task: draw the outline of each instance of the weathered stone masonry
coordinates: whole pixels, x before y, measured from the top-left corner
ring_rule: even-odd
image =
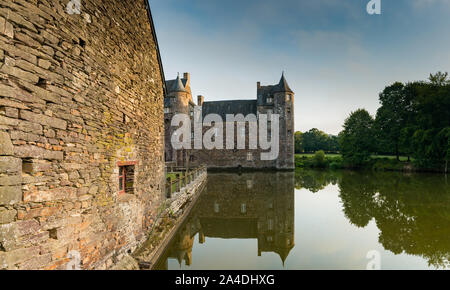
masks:
[[[164,172],[163,77],[156,39],[145,6],[145,1],[99,0],[81,0],[81,14],[70,15],[65,11],[68,1],[48,0],[0,0],[0,269],[65,269],[68,263],[76,263],[67,256],[73,250],[80,252],[82,269],[105,269],[138,246],[153,223],[163,199]],[[127,181],[127,191],[119,195],[119,165],[130,165],[133,179]]]

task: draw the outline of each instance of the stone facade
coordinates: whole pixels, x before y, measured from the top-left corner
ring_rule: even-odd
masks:
[[[0,269],[66,269],[68,265],[85,269],[108,269],[126,253],[134,250],[143,240],[148,229],[152,226],[164,197],[164,138],[163,105],[165,85],[156,38],[147,1],[95,0],[81,1],[81,13],[67,13],[67,1],[51,0],[0,0]]]
[[[178,79],[167,82],[168,96],[165,100],[166,161],[177,166],[198,166],[205,165],[209,168],[224,169],[233,168],[291,170],[295,169],[294,158],[294,93],[289,87],[283,73],[280,82],[276,85],[262,86],[258,81],[257,86],[257,99],[251,100],[217,101],[205,102],[203,96],[198,96],[197,106],[201,108],[203,118],[213,114],[219,115],[223,121],[223,144],[222,148],[196,150],[192,149],[174,150],[171,145],[171,137],[177,128],[171,126],[171,120],[176,113],[189,114],[191,118],[191,127],[194,132],[194,105],[188,76],[185,72],[185,79]],[[260,114],[272,115],[270,114],[279,114],[279,153],[277,158],[273,160],[261,160],[261,154],[270,150],[264,150],[259,146],[255,149],[251,149],[249,145],[249,127],[253,125],[257,126]],[[251,115],[255,115],[255,122],[246,122],[245,132],[238,132],[237,122],[226,124],[226,114],[235,116],[239,114],[245,117]],[[226,126],[234,126],[234,149],[228,149],[226,142]],[[239,134],[243,134],[245,139],[245,149],[238,149],[237,140]],[[203,126],[202,131],[204,136],[212,127]],[[269,129],[268,135],[270,140],[271,133]]]
[[[191,115],[194,109],[195,104],[192,98],[192,93],[190,83],[190,73],[184,73],[183,78],[178,77],[174,80],[169,80],[166,82],[167,92],[164,102],[165,114],[164,113],[165,135],[165,161],[168,166],[177,166],[184,167],[189,165],[189,160],[191,152],[187,150],[175,150],[171,144],[171,137],[176,129],[177,128],[171,126],[171,122],[174,115],[178,113]]]

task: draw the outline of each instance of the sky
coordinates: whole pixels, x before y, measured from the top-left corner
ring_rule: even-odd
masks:
[[[366,10],[369,0],[162,0],[149,0],[155,24],[166,79],[176,79],[177,73],[189,72],[191,76],[191,86],[195,103],[197,95],[203,95],[207,101],[243,99],[256,99],[256,82],[261,81],[262,85],[278,84],[283,70],[291,88],[295,93],[295,130],[303,132],[316,127],[330,134],[338,134],[342,129],[342,124],[351,112],[364,107],[374,116],[379,106],[378,95],[387,86],[396,81],[406,82],[427,79],[430,73],[441,71],[450,71],[450,0],[381,0],[381,15],[369,15]]]

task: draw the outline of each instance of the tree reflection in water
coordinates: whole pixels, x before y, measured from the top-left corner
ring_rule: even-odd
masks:
[[[249,173],[242,174],[220,173],[209,175],[207,187],[185,223],[175,237],[155,268],[167,270],[169,258],[176,258],[181,265],[183,259],[188,267],[191,263],[194,238],[197,234],[199,243],[205,243],[205,237],[228,239],[258,239],[258,256],[263,252],[276,252],[283,263],[295,245],[294,240],[294,189],[306,189],[313,194],[318,194],[329,185],[337,185],[344,215],[352,225],[361,228],[367,227],[370,221],[374,220],[380,232],[378,242],[386,249],[395,254],[404,253],[422,257],[432,266],[439,268],[449,267],[450,255],[450,187],[445,177],[441,175],[366,172],[301,170],[294,173],[285,172]]]
[[[331,172],[323,171],[297,171],[296,176],[296,189],[305,188],[313,192],[317,192],[330,184],[338,184],[344,213],[351,223],[358,227],[365,228],[373,218],[380,231],[379,242],[385,249],[397,254],[404,253],[423,257],[429,264],[438,268],[449,267],[450,255],[450,187],[445,176],[434,174],[408,174],[388,172],[364,172],[342,171]]]

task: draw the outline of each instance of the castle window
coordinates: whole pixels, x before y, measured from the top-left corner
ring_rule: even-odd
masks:
[[[164,113],[166,114],[170,113],[170,109],[171,108],[167,107],[165,108],[164,109]]]
[[[250,151],[248,154],[247,152],[247,161],[252,161],[253,159],[253,155]]]
[[[268,230],[273,230],[273,219],[269,219],[268,222]]]
[[[287,95],[286,98],[286,102],[290,102],[291,100],[291,95]]]
[[[119,195],[126,194],[124,193],[131,194],[134,192],[134,176],[135,166],[136,162],[119,162],[119,174],[118,178],[119,186]]]
[[[267,102],[268,104],[272,104],[273,102],[273,97],[267,97]]]
[[[220,211],[219,205],[216,201],[214,204],[214,211],[215,213],[219,213]]]
[[[243,203],[241,205],[241,213],[244,214],[247,212],[246,209],[246,205],[247,204]]]

